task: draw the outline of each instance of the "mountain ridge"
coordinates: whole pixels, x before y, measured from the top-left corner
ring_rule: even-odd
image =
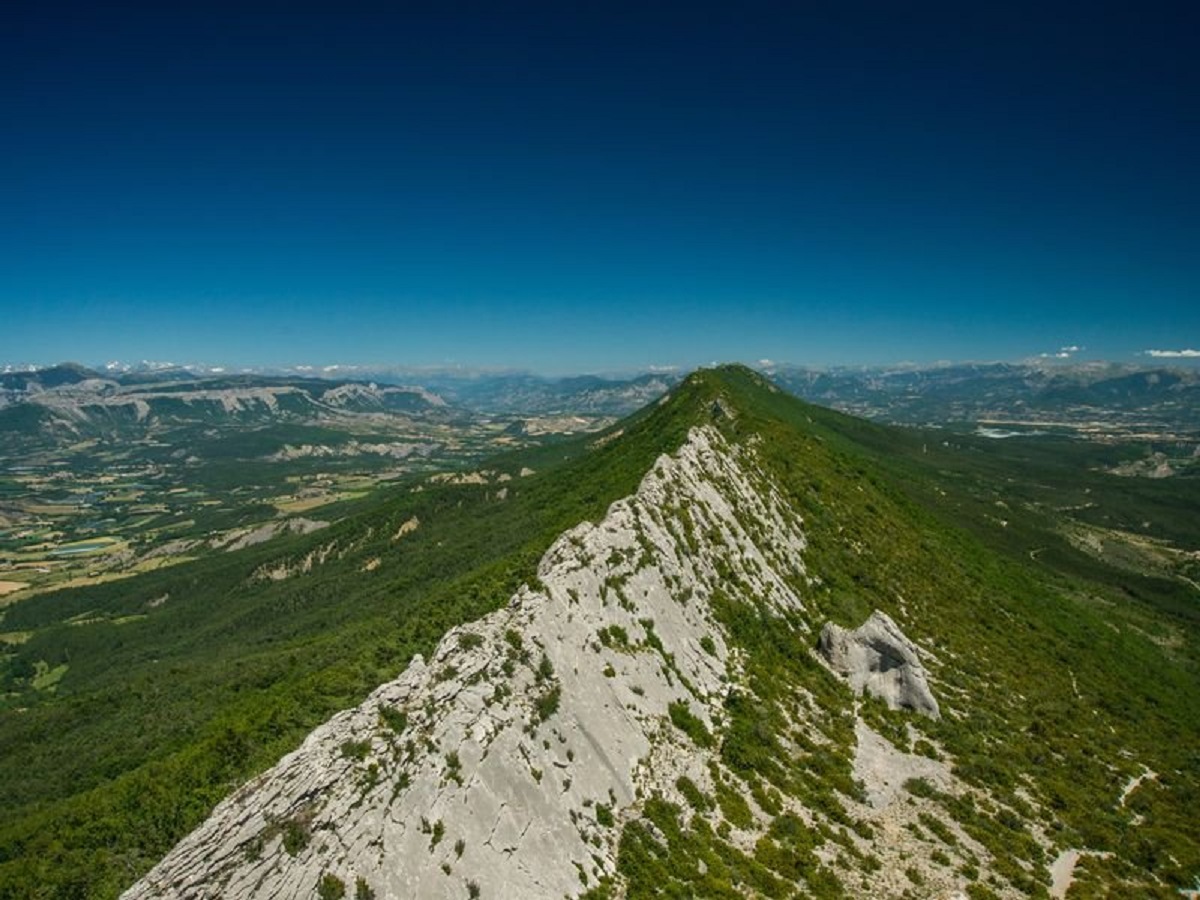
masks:
[[[673,705],[683,704],[706,733],[728,687],[721,686],[727,652],[718,636],[709,654],[700,645],[716,635],[701,602],[681,602],[670,586],[677,580],[699,591],[697,572],[713,565],[699,555],[680,556],[681,537],[653,516],[669,495],[745,549],[753,546],[730,509],[700,504],[701,495],[716,499],[708,478],[729,479],[746,504],[761,497],[726,460],[715,432],[693,431],[676,456],[660,457],[634,496],[616,502],[598,524],[581,524],[556,541],[540,562],[535,587],[523,586],[504,609],[448,633],[427,665],[419,660],[350,715],[353,725],[316,731],[299,752],[221,809],[251,818],[238,829],[219,811],[193,843],[186,842],[127,897],[174,896],[172,884],[186,883],[180,897],[206,891],[299,893],[337,870],[351,884],[366,871],[377,896],[459,896],[472,881],[488,896],[556,896],[585,890],[577,866],[599,879],[615,871],[615,841],[595,846],[604,824],[576,825],[601,807],[619,820],[641,790],[675,791],[674,777],[653,779],[651,755],[673,772],[672,755],[682,760],[691,748],[681,733],[677,750],[652,743]],[[288,867],[280,823],[303,814],[315,839],[350,848],[379,845],[378,860],[359,869],[311,862],[302,851]],[[264,844],[260,864],[216,883],[188,876],[234,854],[221,849],[232,831]],[[776,517],[774,565],[798,566],[803,539]],[[446,835],[442,853],[421,852],[431,839],[413,822],[438,822]],[[797,601],[780,578],[755,583],[779,593],[775,602],[792,607]],[[353,784],[357,774],[374,766],[381,778],[363,796]],[[652,572],[646,559],[673,556],[679,569]],[[440,752],[400,749],[404,739],[441,747]],[[471,874],[465,880],[448,878],[441,865],[461,866]],[[260,802],[280,792],[280,783],[294,785],[286,802]],[[371,744],[348,765],[342,746]],[[703,784],[705,767],[693,761],[685,767]],[[388,722],[400,717],[409,723],[399,734]],[[336,826],[354,817],[349,836]]]
[[[771,479],[783,504],[803,520],[805,579],[791,585],[805,613],[771,611],[740,588],[757,574],[745,574],[708,598],[714,620],[713,646],[735,646],[739,668],[715,718],[677,709],[668,726],[701,749],[709,741],[721,776],[644,796],[606,844],[609,862],[588,874],[594,895],[649,896],[657,886],[731,896],[753,891],[779,897],[801,881],[819,895],[902,895],[934,882],[976,897],[1046,894],[1051,862],[1070,849],[1103,851],[1112,857],[1084,856],[1078,874],[1082,888],[1112,883],[1156,897],[1183,885],[1198,866],[1187,798],[1196,786],[1196,762],[1178,740],[1196,731],[1195,668],[1186,649],[1167,651],[1145,636],[1152,620],[1113,604],[1100,584],[1058,583],[985,548],[978,538],[945,523],[936,505],[924,510],[906,493],[905,481],[872,460],[897,445],[894,431],[799,402],[751,371],[738,368],[689,375],[671,394],[606,432],[556,449],[574,460],[515,482],[503,501],[488,484],[444,489],[461,504],[474,495],[505,515],[525,510],[537,490],[556,497],[573,490],[583,503],[563,506],[523,549],[502,588],[494,584],[472,608],[485,615],[525,584],[537,591],[537,562],[557,537],[582,519],[601,523],[612,500],[630,495],[656,460],[685,446],[694,427],[709,429],[737,452],[753,452],[755,476]],[[858,699],[813,656],[817,631],[825,622],[856,628],[877,608],[890,615],[920,649],[944,716],[938,722],[895,712],[870,697]],[[345,536],[355,561],[380,556],[382,574],[436,536],[440,512],[422,511],[418,529],[383,552],[382,545],[412,513],[407,499],[364,540],[351,526],[296,541],[295,553]],[[680,519],[677,539],[688,553],[715,553],[731,573],[743,570],[733,547],[692,522],[692,550],[684,511],[660,503],[662,515]],[[1137,776],[1143,766],[1163,775],[1139,786],[1131,807],[1111,796],[1113,781]],[[914,773],[912,785],[869,780],[896,768]],[[627,621],[624,640],[651,646],[648,632]],[[313,583],[316,573],[271,587],[284,593]],[[769,534],[748,515],[740,525],[755,541]],[[893,798],[880,820],[867,802],[870,796]],[[1084,696],[1095,708],[1094,718],[1071,715]],[[899,865],[903,852],[920,860],[913,878]],[[250,548],[256,566],[277,550]],[[888,817],[911,806],[915,821]],[[355,871],[327,872],[347,885]],[[805,725],[824,723],[823,739]]]

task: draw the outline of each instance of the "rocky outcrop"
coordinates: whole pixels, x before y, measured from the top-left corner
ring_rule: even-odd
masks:
[[[881,611],[875,611],[862,626],[852,631],[828,622],[822,629],[819,640],[820,653],[834,671],[847,679],[857,694],[865,693],[880,698],[892,709],[910,709],[936,719],[940,717],[939,706],[930,688],[916,648],[891,618]]]
[[[397,442],[360,442],[356,440],[351,440],[343,444],[333,445],[318,445],[306,444],[295,446],[287,443],[279,450],[264,457],[269,462],[283,462],[309,458],[335,458],[369,456],[378,456],[401,460],[415,456],[420,457],[427,457],[440,448],[439,444],[427,442],[423,443],[403,441]]]
[[[313,520],[302,517],[297,517],[269,522],[255,528],[241,529],[223,535],[210,541],[210,545],[231,552],[260,544],[284,534],[299,534],[304,535],[328,527],[328,522]]]
[[[602,522],[581,524],[557,539],[540,562],[536,582],[521,589],[502,610],[448,633],[427,662],[417,658],[400,677],[314,731],[299,749],[219,805],[210,818],[125,895],[126,899],[313,896],[322,878],[340,880],[348,894],[386,898],[575,897],[615,868],[620,823],[652,792],[683,802],[677,783],[682,775],[704,788],[717,750],[703,739],[713,730],[740,664],[713,618],[711,599],[724,583],[738,582],[769,606],[796,612],[802,605],[789,584],[804,583],[801,522],[754,466],[753,450],[731,446],[710,426],[694,429],[676,455],[660,457],[633,496],[612,504]]]

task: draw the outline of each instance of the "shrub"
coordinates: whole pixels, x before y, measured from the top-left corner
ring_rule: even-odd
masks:
[[[557,712],[560,703],[561,695],[561,690],[560,686],[556,684],[549,690],[540,696],[535,704],[537,718],[538,722],[543,722],[547,720]]]
[[[369,741],[355,741],[347,740],[341,744],[340,750],[342,757],[358,761],[362,761],[369,753],[371,746]]]
[[[294,857],[308,845],[311,838],[311,834],[306,823],[296,819],[290,819],[283,827],[283,836],[282,841],[284,849],[289,855]]]
[[[669,716],[673,724],[690,737],[693,742],[701,747],[708,748],[714,746],[714,739],[703,722],[691,712],[686,702],[677,701],[669,704],[668,709]]]
[[[318,881],[317,894],[320,900],[340,900],[345,897],[346,887],[343,881],[336,876],[330,873],[324,873]]]
[[[716,799],[723,815],[730,825],[743,829],[749,829],[753,824],[753,815],[747,802],[742,794],[723,781],[719,781],[716,785]]]
[[[1000,900],[997,894],[983,885],[975,883],[967,886],[966,891],[968,897],[972,900]]]
[[[712,802],[691,779],[686,776],[680,776],[676,782],[676,786],[692,808],[703,813],[712,807]]]
[[[598,630],[597,635],[601,643],[606,647],[616,647],[622,649],[627,648],[629,644],[628,634],[625,628],[619,625],[612,625]]]
[[[380,707],[379,714],[381,722],[397,735],[401,734],[406,730],[408,723],[407,715],[403,711],[390,707]]]
[[[903,785],[904,789],[915,796],[925,798],[933,798],[937,796],[937,791],[930,782],[923,778],[910,778],[905,781]]]
[[[458,639],[458,645],[463,650],[472,650],[482,645],[484,639],[479,634],[472,632],[463,632]]]

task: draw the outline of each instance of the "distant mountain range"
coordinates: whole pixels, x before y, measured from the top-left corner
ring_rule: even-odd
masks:
[[[1100,419],[1112,425],[1114,417],[1125,424],[1191,430],[1200,427],[1200,371],[1189,368],[1145,368],[1114,364],[1044,365],[1029,363],[993,363],[914,368],[817,369],[792,366],[771,366],[764,371],[781,386],[807,400],[872,419],[905,424],[944,424],[1001,420],[1055,424],[1081,424]]]
[[[345,424],[378,416],[426,421],[448,421],[470,415],[450,407],[443,398],[423,388],[334,380],[291,378],[262,375],[230,375],[198,377],[184,370],[103,374],[69,362],[48,369],[0,374],[0,448],[15,450],[37,445],[90,438],[142,439],[185,426],[235,426],[247,429],[285,422]]]
[[[474,415],[622,417],[669,391],[680,379],[671,373],[649,373],[623,378],[588,375],[554,378],[529,373],[335,366],[229,373],[220,367],[110,364],[100,371],[69,362],[45,369],[0,372],[0,436],[37,433],[78,439],[130,426],[233,422],[250,427],[257,421],[320,421],[338,417],[388,414],[438,421]],[[1200,429],[1200,371],[1188,368],[1143,368],[1114,364],[989,363],[919,367],[822,369],[772,364],[763,370],[785,389],[805,400],[875,420],[904,424],[1012,423],[1081,426],[1099,424],[1130,430],[1189,433]]]

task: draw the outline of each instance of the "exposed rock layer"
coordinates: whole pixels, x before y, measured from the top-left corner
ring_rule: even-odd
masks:
[[[538,584],[521,589],[506,608],[447,634],[427,664],[418,657],[399,678],[313,732],[299,749],[219,805],[210,818],[126,894],[126,898],[309,897],[327,872],[354,889],[361,878],[379,899],[461,897],[475,885],[483,897],[559,898],[583,893],[585,881],[615,871],[617,829],[606,825],[651,790],[673,798],[680,774],[705,784],[710,755],[669,724],[668,708],[681,703],[710,730],[737,665],[712,618],[710,596],[724,580],[735,578],[778,609],[798,609],[800,602],[789,585],[803,580],[801,523],[744,457],[753,452],[729,446],[713,428],[694,429],[677,455],[659,458],[635,495],[612,505],[600,524],[583,523],[557,539],[539,564]]]
[[[940,717],[939,706],[931,691],[916,648],[891,618],[881,611],[875,611],[861,627],[850,631],[828,622],[822,629],[819,644],[820,651],[833,670],[846,677],[857,694],[865,693],[882,699],[892,709],[911,709],[936,719]]]

